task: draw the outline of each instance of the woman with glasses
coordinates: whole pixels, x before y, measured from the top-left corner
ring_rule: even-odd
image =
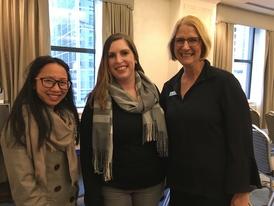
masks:
[[[73,99],[73,93],[71,85],[68,65],[60,59],[47,56],[40,56],[33,61],[29,66],[29,71],[25,82],[14,103],[8,120],[1,134],[1,144],[13,199],[17,206],[29,205],[42,206],[48,205],[53,206],[59,206],[76,205],[78,189],[78,172],[77,157],[75,151],[75,144],[78,139],[78,125],[79,121],[77,111]]]
[[[182,64],[182,68],[177,74],[164,84],[160,100],[161,104],[165,111],[168,132],[170,143],[169,154],[168,183],[171,190],[171,206],[189,205],[194,206],[248,206],[248,193],[255,187],[260,187],[260,181],[253,153],[252,134],[249,106],[245,95],[239,83],[232,74],[221,69],[211,66],[206,58],[209,52],[211,44],[210,39],[202,22],[194,16],[186,16],[179,20],[176,25],[169,45],[169,49],[172,59],[177,60]]]

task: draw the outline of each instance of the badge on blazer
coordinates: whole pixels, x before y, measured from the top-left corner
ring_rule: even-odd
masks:
[[[177,95],[176,91],[171,91],[169,94],[169,96],[172,96]]]

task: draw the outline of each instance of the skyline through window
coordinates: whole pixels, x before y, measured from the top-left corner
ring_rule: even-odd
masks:
[[[95,0],[49,0],[50,19],[51,39],[51,55],[59,58],[65,61],[69,65],[72,82],[72,86],[74,93],[75,102],[77,107],[84,107],[87,96],[94,86],[95,82]]]

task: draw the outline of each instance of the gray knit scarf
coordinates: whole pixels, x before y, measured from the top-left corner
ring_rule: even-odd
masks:
[[[99,105],[98,101],[94,100],[93,107],[93,129],[92,133],[93,155],[93,164],[95,173],[99,174],[103,174],[105,182],[112,179],[112,166],[113,144],[113,130],[112,105],[111,98],[123,109],[129,112],[142,114],[143,128],[143,143],[146,142],[157,141],[157,151],[161,157],[167,156],[168,152],[168,139],[165,120],[163,111],[159,104],[159,95],[156,86],[140,71],[136,73],[136,85],[137,93],[140,97],[138,102],[133,100],[121,87],[118,83],[114,82],[109,85],[106,109],[102,110]]]

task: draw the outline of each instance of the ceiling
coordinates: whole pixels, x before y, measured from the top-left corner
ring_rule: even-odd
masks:
[[[203,0],[205,1],[214,2],[212,3],[217,3],[221,2],[221,3],[237,7],[262,13],[274,16],[274,0]]]

